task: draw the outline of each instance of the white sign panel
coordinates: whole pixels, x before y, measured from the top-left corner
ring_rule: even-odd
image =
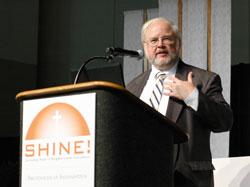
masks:
[[[96,93],[92,93],[88,94],[83,94],[40,99],[23,101],[23,118],[22,141],[22,145],[21,186],[24,187],[57,187],[67,187],[71,186],[78,187],[94,187],[94,181],[95,129],[95,119]]]

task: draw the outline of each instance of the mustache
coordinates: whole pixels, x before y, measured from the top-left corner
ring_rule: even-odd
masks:
[[[159,51],[154,54],[153,59],[155,59],[158,54],[172,54],[167,50],[163,51]]]
[[[155,56],[156,55],[161,54],[167,54],[171,53],[167,50],[163,50],[165,51],[160,51],[156,52]]]

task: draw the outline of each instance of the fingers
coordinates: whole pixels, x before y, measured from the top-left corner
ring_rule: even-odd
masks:
[[[168,79],[174,82],[178,82],[180,80],[178,78],[171,76],[167,77]]]
[[[181,80],[175,77],[171,76],[167,77],[164,82],[164,95],[176,97],[177,98],[183,100],[191,93],[194,88],[193,79],[193,72],[189,72],[187,76],[187,80]]]
[[[171,89],[174,85],[175,83],[179,81],[179,79],[172,76],[169,76],[169,78],[168,76],[166,80],[165,78],[164,84],[166,89]]]
[[[164,81],[164,90],[163,94],[166,95],[170,96],[170,95],[173,91],[174,84],[173,80],[168,80]]]
[[[193,83],[193,72],[189,72],[188,77],[188,82]]]
[[[188,74],[187,81],[189,82],[193,82],[193,72],[189,72]],[[170,76],[166,78],[169,78],[167,79],[174,81],[172,82],[177,82],[182,81],[177,78],[172,76]]]
[[[173,82],[174,81],[166,80],[168,81],[164,81],[164,90],[168,92],[172,92]]]

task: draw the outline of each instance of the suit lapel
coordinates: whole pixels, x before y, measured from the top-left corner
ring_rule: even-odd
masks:
[[[184,103],[184,102],[178,99],[177,99],[170,97],[169,100],[168,106],[167,110],[166,115],[168,118],[175,122],[177,122],[179,116],[183,107]],[[187,75],[188,73],[183,66],[185,66],[183,62],[180,60],[179,60],[176,72],[176,76],[175,77],[181,80],[187,80]]]
[[[148,71],[144,73],[143,74],[135,83],[135,88],[137,88],[136,91],[135,95],[138,97],[140,97],[141,94],[145,85],[146,85],[148,79],[151,72],[151,70]]]

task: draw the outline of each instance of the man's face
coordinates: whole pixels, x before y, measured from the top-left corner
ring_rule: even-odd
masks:
[[[170,67],[175,63],[178,58],[178,57],[180,42],[180,40],[178,45],[177,43],[177,39],[175,34],[171,26],[168,22],[162,20],[158,20],[150,24],[147,29],[145,35],[143,46],[146,56],[148,59],[156,68],[160,70],[164,70]]]

